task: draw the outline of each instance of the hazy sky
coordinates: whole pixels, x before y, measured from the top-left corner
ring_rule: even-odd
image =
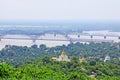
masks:
[[[120,20],[120,0],[0,0],[0,20],[33,20],[87,20],[85,19],[90,20]]]

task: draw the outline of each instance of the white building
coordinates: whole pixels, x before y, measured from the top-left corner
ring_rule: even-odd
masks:
[[[103,62],[110,61],[110,57],[111,56],[107,55],[104,60],[105,61]]]

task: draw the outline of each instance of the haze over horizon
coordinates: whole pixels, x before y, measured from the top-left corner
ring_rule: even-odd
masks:
[[[74,29],[75,26],[75,30],[79,29],[86,30],[106,30],[120,31],[119,26],[120,28],[120,0],[0,0],[0,25],[4,25],[8,24],[9,25],[30,25],[41,26],[46,27],[42,25],[50,26],[48,28],[54,29],[51,25],[53,26],[56,25],[55,27],[62,27]],[[10,26],[13,27],[17,27],[15,26]]]
[[[106,21],[119,21],[120,19],[120,0],[0,0],[0,21],[19,20],[23,21],[23,20],[27,21],[28,20],[44,20],[42,21],[51,20],[82,20],[87,21],[85,20],[92,21],[90,20],[97,21],[95,20]]]

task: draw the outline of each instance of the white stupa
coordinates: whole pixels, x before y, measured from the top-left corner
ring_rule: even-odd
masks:
[[[110,56],[108,55],[107,55],[104,60],[104,62],[109,61],[110,60]]]

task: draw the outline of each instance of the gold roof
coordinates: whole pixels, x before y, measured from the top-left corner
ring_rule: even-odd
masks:
[[[63,56],[67,55],[65,51],[62,51],[61,55]]]

